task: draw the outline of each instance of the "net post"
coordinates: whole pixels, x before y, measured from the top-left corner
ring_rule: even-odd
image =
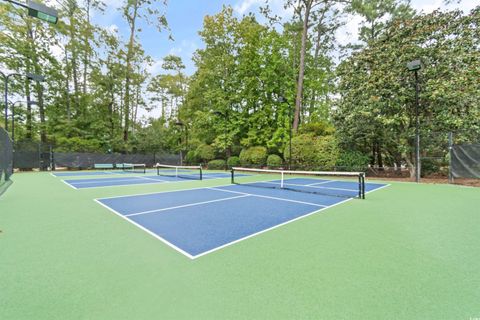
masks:
[[[201,165],[199,169],[200,171],[200,180],[203,180],[202,166]]]
[[[284,186],[284,173],[282,170],[281,175],[281,187],[283,190]]]
[[[362,195],[362,199],[365,199],[365,173],[361,173],[361,185]]]
[[[453,134],[454,133],[450,132],[448,134],[448,139],[449,147],[448,145],[449,155],[449,166],[448,179],[450,184],[453,184],[454,182],[452,167],[453,145]]]
[[[358,178],[358,198],[361,199],[362,199],[363,190],[362,187],[362,175],[363,174],[359,173]]]
[[[231,184],[234,184],[234,170],[232,166],[231,173]]]
[[[143,170],[144,168],[143,173],[146,174],[146,165],[147,164],[143,165]]]

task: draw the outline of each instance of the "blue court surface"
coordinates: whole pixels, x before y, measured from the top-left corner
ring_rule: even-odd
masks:
[[[95,188],[102,187],[108,187],[121,186],[145,184],[166,183],[170,182],[191,181],[191,180],[183,178],[179,178],[171,176],[145,175],[141,175],[139,176],[131,176],[104,178],[100,178],[67,180],[63,180],[65,183],[75,189]],[[230,173],[203,173],[203,180],[225,178],[230,177]],[[198,181],[199,177],[195,177],[192,176],[193,180],[197,179]]]
[[[337,196],[298,192],[282,189],[266,188],[253,183],[249,185],[233,185],[149,194],[97,199],[98,203],[185,255],[193,259],[266,231],[352,199]],[[354,182],[342,181],[333,181],[297,178],[285,180],[288,185],[309,188],[322,188],[327,191],[357,192],[358,184]],[[387,186],[383,184],[366,183],[366,193]],[[271,181],[272,185],[279,181]]]
[[[89,176],[110,175],[117,175],[128,174],[132,174],[132,172],[126,171],[112,170],[110,171],[78,171],[56,172],[52,172],[52,175],[58,177],[68,177],[85,176]],[[154,170],[148,170],[147,168],[147,173],[153,173],[156,171]]]

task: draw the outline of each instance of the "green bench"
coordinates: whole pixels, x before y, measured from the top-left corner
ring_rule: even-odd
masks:
[[[94,164],[94,169],[114,169],[114,165],[112,164]]]

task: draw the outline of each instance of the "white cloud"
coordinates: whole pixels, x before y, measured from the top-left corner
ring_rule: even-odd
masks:
[[[448,5],[445,5],[443,0],[413,0],[411,4],[413,8],[419,12],[430,13],[438,9],[446,10],[445,9],[451,10],[458,9],[467,12],[471,10],[475,7],[479,5],[478,0],[464,0],[459,2],[455,1]]]
[[[152,75],[156,75],[160,73],[162,69],[163,59],[157,59],[159,60],[155,60],[152,64],[147,66],[146,68],[148,72]]]
[[[108,26],[105,29],[111,34],[116,34],[118,32],[119,28],[116,24],[112,24]]]
[[[109,10],[121,8],[124,2],[125,1],[115,0],[103,0],[104,3],[106,7],[106,11],[108,12]]]
[[[346,45],[349,43],[355,42],[358,38],[359,34],[359,28],[362,21],[362,17],[355,15],[349,15],[347,18],[347,23],[343,26],[337,30],[336,35],[337,40],[340,45]]]
[[[243,0],[238,3],[234,5],[234,10],[241,15],[242,15],[248,12],[252,7],[256,7],[259,5],[264,1],[260,0]]]

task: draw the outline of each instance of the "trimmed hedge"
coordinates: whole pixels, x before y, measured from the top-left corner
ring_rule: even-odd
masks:
[[[301,134],[292,138],[292,164],[295,168],[311,170],[322,169],[330,169],[334,167],[337,161],[339,154],[338,144],[333,136],[327,136],[317,137],[311,134]],[[286,148],[284,154],[284,158],[289,160],[289,148]]]
[[[260,166],[265,164],[267,157],[267,150],[265,147],[259,146],[254,146],[256,147],[251,147],[247,149],[243,149],[241,152],[239,157],[241,165],[244,166],[252,165],[256,166]]]
[[[281,157],[275,154],[272,154],[268,156],[267,161],[267,166],[273,168],[279,167],[283,165],[283,161]]]
[[[225,169],[225,160],[220,159],[216,159],[208,162],[208,169],[213,170],[218,170]]]

